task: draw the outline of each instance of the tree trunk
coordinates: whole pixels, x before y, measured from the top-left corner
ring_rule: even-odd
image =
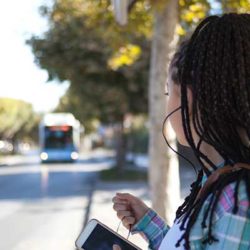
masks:
[[[162,135],[162,124],[166,114],[166,99],[164,95],[164,86],[166,82],[167,72],[167,67],[169,60],[170,52],[172,52],[177,42],[177,36],[175,36],[175,30],[178,19],[178,1],[174,0],[169,0],[163,10],[156,10],[154,15],[155,19],[153,39],[152,43],[149,88],[149,111],[150,131],[149,154],[149,162],[150,166],[149,175],[149,179],[151,191],[153,209],[155,209],[161,216],[167,220],[167,223],[171,224],[173,219],[173,212],[175,210],[180,198],[179,175],[179,169],[176,155],[171,155]],[[167,128],[167,136],[169,139],[170,130]],[[176,141],[172,137],[171,141]]]
[[[18,138],[17,134],[16,134],[12,136],[11,141],[13,148],[12,152],[10,153],[13,155],[17,154],[18,152],[18,142],[17,138]]]
[[[124,169],[126,156],[126,136],[124,132],[124,128],[123,121],[118,124],[117,123],[116,130],[116,163],[118,170],[118,174],[122,174]]]

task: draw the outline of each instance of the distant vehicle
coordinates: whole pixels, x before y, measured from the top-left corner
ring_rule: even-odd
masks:
[[[40,153],[41,162],[46,162],[67,161],[72,162],[77,160],[79,155],[80,137],[80,132],[81,128],[80,123],[71,113],[50,113],[45,115],[39,126],[39,139],[41,152]]]

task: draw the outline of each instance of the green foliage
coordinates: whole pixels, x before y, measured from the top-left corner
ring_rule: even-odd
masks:
[[[210,4],[208,0],[179,0],[179,8],[180,22],[178,26],[177,27],[176,31],[180,36],[184,36],[188,33],[192,32],[199,22],[208,15],[211,8]]]
[[[222,1],[221,2],[222,6],[222,10],[225,12],[230,12],[245,13],[250,11],[250,0],[224,0]]]
[[[147,171],[145,171],[131,167],[130,169],[124,169],[124,170],[121,175],[120,172],[119,174],[118,168],[115,167],[110,169],[101,171],[100,174],[100,179],[103,181],[147,181],[148,177]]]
[[[138,45],[128,44],[123,47],[122,47],[116,52],[114,54],[110,59],[108,62],[109,67],[114,70],[116,70],[123,66],[129,66],[133,64],[140,56],[142,52],[140,47]]]
[[[217,14],[221,14],[229,12],[245,13],[250,11],[250,0],[194,0],[179,0],[180,16],[180,22],[177,28],[177,32],[181,37],[186,35],[187,33],[191,33],[200,21],[204,18],[212,13],[214,14],[214,10],[213,7],[215,3],[217,7],[215,13]]]
[[[0,139],[12,139],[17,137],[21,139],[26,136],[26,138],[38,123],[38,119],[32,108],[31,104],[24,102],[24,101],[7,98],[1,98],[0,101]]]
[[[132,118],[131,125],[127,132],[128,150],[129,152],[136,153],[141,153],[146,154],[148,153],[149,133],[147,125],[148,121],[148,117],[147,116],[139,115],[141,116],[136,116]]]
[[[42,12],[48,19],[50,23],[50,29],[40,37],[33,36],[28,42],[32,47],[36,60],[40,67],[47,70],[49,74],[49,80],[55,79],[59,79],[60,81],[69,80],[71,84],[66,96],[62,98],[58,110],[63,110],[73,112],[76,116],[85,125],[86,120],[97,118],[104,122],[108,122],[121,121],[124,114],[128,112],[137,113],[143,113],[147,112],[147,83],[149,67],[149,61],[150,41],[146,38],[150,36],[152,20],[151,16],[147,11],[142,13],[143,3],[138,3],[131,13],[131,21],[129,25],[125,27],[118,26],[114,20],[112,8],[110,1],[66,0],[55,1],[52,10],[45,7],[42,8]]]
[[[143,128],[139,129],[131,131],[132,132],[128,134],[128,140],[132,141],[131,142],[131,145],[129,149],[128,150],[134,153],[140,153],[147,154],[148,152],[149,134],[147,129]]]

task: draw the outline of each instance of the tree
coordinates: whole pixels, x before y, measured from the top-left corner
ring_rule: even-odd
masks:
[[[174,39],[175,29],[178,22],[178,2],[175,0],[170,0],[163,8],[155,10],[154,17],[155,17],[154,30],[152,41],[152,51],[150,68],[149,89],[149,98],[150,136],[149,150],[150,160],[150,185],[152,192],[152,200],[153,208],[155,208],[161,216],[166,217],[166,214],[170,215],[169,210],[173,202],[172,195],[166,195],[170,188],[174,191],[167,180],[168,172],[171,166],[167,157],[167,148],[161,133],[162,123],[166,114],[166,102],[163,90],[166,83],[167,69],[167,63],[168,63],[171,50],[170,44]],[[177,192],[180,188],[177,181],[177,187],[174,195],[177,199],[181,195]],[[171,219],[167,217],[169,224]],[[173,166],[177,168],[179,166]]]
[[[38,119],[37,116],[33,110],[32,105],[26,102],[9,98],[1,98],[0,101],[0,138],[6,140],[11,140],[14,146],[15,146],[16,141],[25,138],[30,138],[30,134],[36,127],[38,123]]]
[[[171,224],[175,215],[175,212],[180,201],[180,194],[179,171],[176,155],[171,152],[167,147],[162,136],[162,124],[166,114],[166,100],[164,94],[163,96],[167,75],[167,66],[170,61],[170,57],[177,44],[180,37],[191,31],[195,24],[205,17],[210,5],[205,1],[186,1],[182,0],[178,1],[172,0],[166,1],[151,1],[154,12],[154,24],[151,51],[150,76],[149,81],[149,104],[150,132],[149,154],[150,158],[150,186],[152,193],[152,204],[154,209]],[[176,148],[175,136],[168,122],[165,131],[172,147]]]

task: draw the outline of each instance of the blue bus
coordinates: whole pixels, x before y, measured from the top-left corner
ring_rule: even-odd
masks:
[[[49,113],[44,116],[40,124],[39,129],[40,156],[40,158],[42,163],[49,162],[72,162],[77,160],[79,156],[80,136],[80,132],[81,128],[80,123],[71,113]]]

